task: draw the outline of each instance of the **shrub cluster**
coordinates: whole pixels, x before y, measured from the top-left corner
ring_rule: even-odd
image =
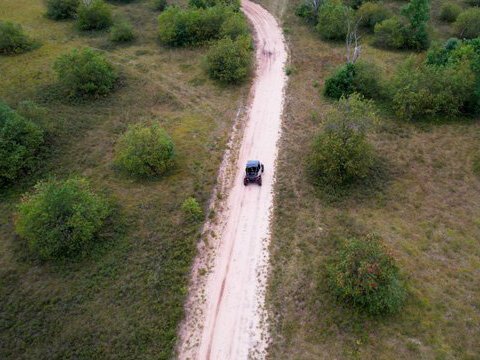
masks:
[[[77,9],[80,3],[80,0],[47,0],[47,11],[46,15],[51,19],[56,20],[60,20],[74,18],[77,13]]]
[[[367,98],[377,98],[381,96],[382,92],[379,79],[380,70],[373,64],[360,61],[353,64],[352,63],[348,63],[342,66],[330,77],[325,81],[324,95],[331,98],[338,99],[344,96],[347,97],[353,93],[358,93]]]
[[[88,48],[81,50],[74,49],[71,53],[60,56],[56,61],[54,65],[54,70],[56,71],[59,82],[63,84],[69,96],[100,96],[105,95],[111,92],[117,80],[118,76],[116,71],[111,64],[107,61],[103,55]]]
[[[19,115],[4,103],[0,101],[0,184],[13,181],[19,176],[22,171],[31,169],[35,162],[40,147],[44,141],[44,134],[42,129],[34,123]]]
[[[251,39],[248,37],[242,37],[236,40],[233,40],[227,37],[216,42],[209,50],[206,59],[208,73],[211,78],[227,84],[238,83],[244,80],[249,73],[251,66],[251,56],[252,48]]]
[[[480,36],[480,8],[471,8],[461,13],[458,17],[454,25],[458,35],[460,38],[473,39]]]
[[[354,94],[348,98],[341,98],[335,109],[328,114],[326,122],[322,131],[315,139],[308,162],[310,171],[316,182],[335,187],[345,186],[365,178],[369,175],[374,163],[374,150],[367,138],[367,129],[375,116],[371,102],[363,101],[359,95]]]
[[[370,2],[366,2],[358,9],[357,13],[357,17],[359,20],[359,24],[364,27],[373,31],[376,24],[381,22],[391,17],[391,13],[383,4],[379,3]]]
[[[462,11],[461,7],[457,4],[452,2],[446,1],[448,2],[444,2],[441,6],[439,18],[443,21],[448,22],[450,23],[455,22],[458,17]]]
[[[305,1],[296,7],[295,12],[295,14],[303,19],[308,23],[315,25],[317,24],[318,20],[317,15],[318,17],[318,8],[315,8],[313,3],[310,1]]]
[[[166,132],[161,127],[156,124],[149,126],[138,124],[129,127],[127,131],[121,136],[116,146],[116,153],[115,164],[120,170],[137,177],[157,177],[164,174],[174,166],[175,150],[173,142]]]
[[[133,26],[128,22],[124,20],[121,20],[116,22],[113,26],[110,31],[110,40],[114,42],[127,42],[132,41],[135,37]]]
[[[94,30],[100,30],[109,28],[113,22],[112,12],[110,6],[102,0],[90,0],[88,1],[82,1],[78,9],[77,24],[78,28],[83,31]]]
[[[15,54],[19,54],[30,50],[35,47],[36,43],[25,34],[21,26],[21,25],[7,21],[0,21],[0,54],[10,55]]]
[[[203,217],[203,211],[196,199],[193,197],[188,197],[183,203],[181,208],[187,220],[193,222],[201,221]]]
[[[205,9],[210,7],[219,6],[224,6],[229,7],[236,11],[239,11],[240,7],[240,0],[189,0],[189,5],[192,7],[201,8]]]
[[[238,13],[234,13],[227,17],[221,26],[220,31],[221,37],[227,37],[235,40],[240,37],[249,36],[250,31],[247,22],[242,14]]]
[[[393,256],[378,237],[371,235],[361,238],[353,238],[346,241],[332,259],[328,269],[330,288],[339,300],[353,306],[370,315],[383,315],[398,312],[404,303],[406,296],[406,291],[400,276],[400,272]]]
[[[329,40],[345,40],[348,30],[348,24],[353,22],[354,14],[353,9],[336,0],[326,0],[319,9],[318,16],[318,22],[316,26],[316,29],[322,38]]]
[[[109,214],[110,210],[106,200],[92,192],[87,181],[81,178],[73,178],[65,181],[52,180],[38,183],[32,193],[26,195],[19,206],[15,226],[17,234],[27,240],[30,249],[42,259],[46,260],[68,258],[74,258],[87,252],[92,248],[95,238]]]

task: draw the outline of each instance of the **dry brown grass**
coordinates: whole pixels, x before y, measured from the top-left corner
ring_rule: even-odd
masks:
[[[323,116],[332,104],[320,95],[324,80],[337,65],[344,61],[344,44],[325,43],[291,13],[294,3],[290,3],[290,9],[285,12],[284,22],[291,54],[291,66],[297,70],[290,76],[279,162],[276,205],[274,218],[271,261],[273,266],[268,299],[274,314],[273,343],[270,352],[271,359],[322,359],[345,358],[384,359],[476,359],[480,353],[480,288],[478,284],[480,257],[480,179],[472,173],[472,159],[478,151],[480,127],[477,121],[462,119],[433,124],[414,124],[401,122],[386,110],[382,109],[382,122],[371,138],[385,163],[388,174],[380,190],[361,192],[355,191],[348,197],[335,202],[327,202],[318,190],[308,181],[304,161],[314,134],[319,130]],[[408,284],[410,296],[401,314],[382,319],[371,319],[337,303],[330,295],[325,282],[325,262],[341,240],[347,236],[369,232],[380,234],[394,251]],[[365,44],[369,39],[365,38],[362,59],[376,62],[388,75],[410,53],[381,51]],[[449,29],[437,31],[436,36],[446,39],[449,35]]]

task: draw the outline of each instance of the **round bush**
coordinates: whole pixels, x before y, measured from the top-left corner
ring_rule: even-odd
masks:
[[[338,299],[361,310],[370,315],[383,315],[398,312],[404,303],[406,296],[406,291],[400,276],[399,270],[391,253],[376,236],[370,235],[363,238],[355,238],[347,240],[333,258],[328,268],[330,288]]]
[[[353,85],[355,73],[355,66],[352,64],[345,64],[338,69],[333,75],[326,79],[325,84],[324,91],[324,95],[331,98],[339,99],[343,96],[347,96],[351,94],[355,91]]]
[[[108,5],[102,0],[91,0],[87,1],[82,1],[78,9],[77,25],[79,29],[84,31],[93,30],[100,30],[108,28],[112,25],[113,21],[112,16],[112,12],[109,5]]]
[[[455,27],[458,35],[461,39],[462,38],[472,39],[480,36],[480,8],[471,8],[461,13],[458,17],[455,23]]]
[[[166,132],[156,124],[147,127],[139,124],[128,127],[130,128],[121,136],[116,146],[116,152],[115,165],[121,170],[137,177],[157,177],[163,175],[174,166],[175,151],[173,142]]]
[[[53,259],[72,258],[87,253],[93,246],[96,237],[110,211],[106,200],[92,192],[87,181],[81,178],[74,178],[64,181],[52,180],[38,183],[33,192],[24,196],[19,206],[15,224],[15,228],[18,235],[27,240],[30,250],[45,260]]]
[[[183,203],[182,206],[182,210],[185,215],[186,219],[189,221],[196,222],[202,220],[203,216],[203,211],[196,199],[192,197],[188,197]]]
[[[462,11],[461,7],[458,4],[450,2],[446,2],[442,4],[440,11],[440,19],[443,21],[451,23],[456,21],[456,20]]]
[[[221,34],[221,37],[228,37],[234,40],[240,37],[249,35],[249,28],[246,20],[243,15],[239,13],[236,13],[228,17],[222,25],[220,30]]]
[[[360,25],[366,28],[373,30],[376,24],[381,22],[391,17],[391,13],[383,4],[370,2],[366,2],[358,9],[357,14],[357,18],[359,19]]]
[[[0,183],[4,183],[13,181],[20,175],[22,171],[31,169],[35,162],[40,147],[44,141],[44,134],[41,128],[31,121],[24,118],[16,113],[4,103],[0,101]]]
[[[74,49],[71,53],[60,56],[56,61],[54,65],[54,70],[56,71],[58,79],[63,85],[68,92],[69,96],[99,96],[108,94],[113,88],[118,77],[116,72],[112,65],[105,59],[103,55],[88,48],[81,50]]]
[[[15,54],[19,54],[30,50],[35,46],[35,42],[30,39],[24,32],[21,25],[17,24],[7,21],[0,21],[0,54],[10,55]]]
[[[316,182],[336,187],[344,186],[365,178],[369,175],[374,163],[374,151],[367,139],[366,127],[374,116],[371,103],[363,101],[358,95],[354,94],[349,99],[341,98],[336,109],[329,113],[323,131],[315,138],[309,160],[309,169]]]
[[[77,13],[77,9],[80,3],[80,0],[47,0],[47,11],[46,15],[51,19],[56,20],[60,20],[74,18]]]
[[[406,46],[407,39],[406,38],[406,31],[405,24],[397,17],[393,17],[376,24],[374,28],[374,41],[375,45],[385,48],[400,49]]]
[[[132,41],[135,37],[135,36],[132,25],[126,21],[121,21],[117,22],[111,29],[110,36],[110,40],[114,42],[127,42]]]
[[[234,41],[229,38],[221,39],[210,48],[206,57],[207,71],[210,77],[221,82],[230,84],[234,83],[238,83],[244,80],[249,73],[252,61],[251,40],[249,37],[243,37]]]
[[[318,22],[315,29],[318,31],[322,38],[329,40],[345,40],[348,30],[348,23],[353,22],[354,12],[350,7],[344,5],[340,2],[335,0],[326,0],[319,10],[318,15]]]

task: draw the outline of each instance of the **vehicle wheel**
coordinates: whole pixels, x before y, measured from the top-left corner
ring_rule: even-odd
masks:
[[[264,171],[264,166],[262,163],[261,168],[262,174]]]
[[[245,177],[243,182],[245,187],[246,186],[248,185],[248,179],[246,178]]]
[[[258,185],[261,186],[262,186],[262,177],[260,176],[258,180]]]

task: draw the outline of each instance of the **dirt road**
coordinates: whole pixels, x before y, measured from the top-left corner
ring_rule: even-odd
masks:
[[[187,318],[182,327],[179,354],[179,359],[232,359],[263,358],[268,344],[268,331],[262,309],[264,301],[268,261],[269,226],[273,196],[272,192],[278,140],[280,136],[284,89],[286,82],[284,67],[287,57],[287,53],[282,31],[274,17],[259,5],[247,0],[242,0],[242,9],[254,27],[256,38],[256,75],[251,94],[251,101],[237,159],[234,163],[235,169],[234,182],[228,193],[225,204],[218,215],[220,221],[211,225],[216,234],[209,243],[211,260],[201,259],[197,261],[189,302],[187,306]],[[262,187],[254,184],[244,187],[243,183],[244,167],[248,159],[257,159],[266,164]],[[200,267],[207,263],[210,271],[205,275],[201,275]],[[199,256],[208,256],[205,252]]]

